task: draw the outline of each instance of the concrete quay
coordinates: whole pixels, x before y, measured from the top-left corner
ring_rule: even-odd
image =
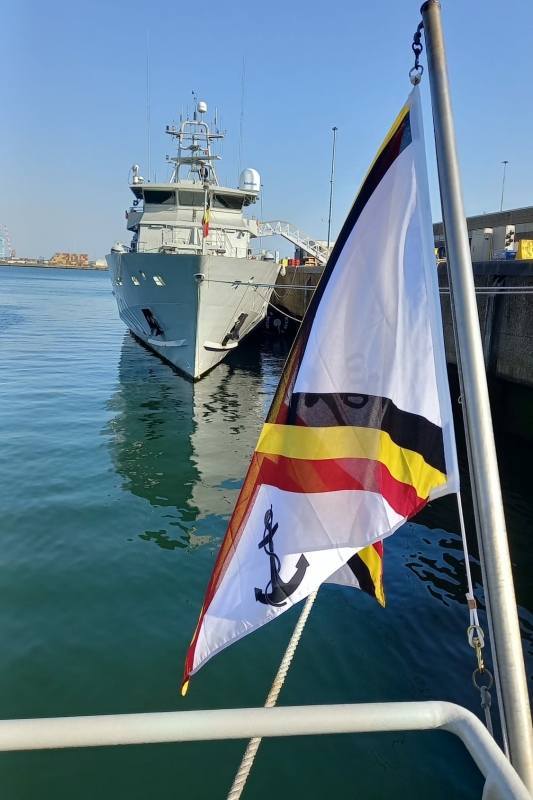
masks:
[[[50,264],[52,263],[36,260],[24,260],[0,259],[0,267],[4,266],[25,268],[28,267],[34,267],[54,269],[87,270],[92,270],[103,271],[107,270],[107,266],[91,264],[83,265],[78,265],[58,263]]]

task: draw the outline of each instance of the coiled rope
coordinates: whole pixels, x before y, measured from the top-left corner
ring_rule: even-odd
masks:
[[[292,635],[265,703],[264,707],[269,708],[275,706],[289,669],[306,623],[317,595],[318,588],[308,596]],[[261,737],[255,737],[250,740],[226,800],[238,800],[241,796],[248,778],[261,742]]]

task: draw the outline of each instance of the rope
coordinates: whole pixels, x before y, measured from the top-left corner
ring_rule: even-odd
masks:
[[[302,320],[293,316],[289,314],[284,310],[281,309],[275,305],[269,300],[263,296],[260,292],[255,289],[258,295],[274,309],[286,317],[295,321],[299,324],[303,321]]]
[[[289,669],[302,633],[317,595],[318,588],[308,596],[292,635],[265,703],[264,707],[269,708],[275,706]],[[226,800],[238,800],[241,796],[252,767],[261,742],[261,737],[255,737],[250,740]]]
[[[258,283],[250,281],[230,280],[210,279],[210,282],[231,285],[236,287],[245,286],[249,286],[255,288],[270,288],[274,290],[279,289],[291,289],[307,291],[313,291],[317,286],[300,286],[292,284],[276,284]]]
[[[492,657],[503,741],[505,755],[509,759],[510,755],[506,719],[496,649],[492,647]],[[490,641],[494,643],[494,634],[489,594],[485,591],[485,602]],[[487,586],[487,580],[482,538],[478,535],[478,542],[483,585]],[[464,412],[463,419],[465,428],[468,462],[472,465],[472,453],[470,444],[468,415]],[[462,370],[460,349],[456,348],[457,363],[461,396],[464,396],[464,384]],[[450,287],[451,298],[452,320],[455,341],[457,342],[457,323],[453,298],[453,292]],[[477,507],[475,494],[473,497],[474,513],[476,520],[476,527],[479,531],[479,511]],[[460,516],[462,528],[463,544],[466,540],[464,529],[464,521],[459,497]]]
[[[490,714],[491,700],[491,696],[489,691],[487,687],[482,686],[480,690],[481,702],[481,707],[484,709],[485,713],[486,726],[489,733],[493,738],[494,736],[491,716]]]
[[[249,286],[255,288],[270,288],[277,294],[276,290],[281,289],[288,290],[284,296],[278,299],[283,299],[289,295],[293,291],[314,291],[317,286],[306,286],[291,284],[272,284],[235,280],[229,280],[211,279],[205,278],[210,282],[231,285],[236,287],[243,286]],[[497,295],[501,296],[516,295],[524,295],[533,294],[533,286],[515,287],[504,287],[492,288],[476,287],[475,291],[476,295]],[[447,288],[440,288],[439,293],[443,295],[449,295],[451,291]]]
[[[491,706],[491,696],[489,690],[492,686],[493,680],[492,674],[484,665],[482,654],[482,649],[485,644],[484,634],[479,621],[470,566],[465,524],[460,492],[456,494],[462,539],[465,558],[465,565],[468,588],[467,598],[470,616],[470,625],[467,632],[469,643],[476,651],[478,666],[474,672],[472,678],[475,687],[480,690],[481,708],[484,710],[487,730],[494,737],[490,710]],[[502,734],[505,754],[509,759],[509,749],[500,678],[496,656],[493,652],[493,670],[501,722]],[[486,674],[489,680],[488,686],[478,685],[476,676]],[[486,596],[487,617],[491,639],[493,642],[490,612]]]
[[[494,679],[497,697],[501,725],[504,753],[510,761],[510,753],[506,719],[499,668],[497,658],[497,651],[492,647],[492,656],[494,675]],[[485,591],[485,602],[489,632],[489,637],[491,642],[495,642],[493,628],[489,594]],[[482,570],[482,577],[484,585],[487,584],[484,558],[480,552],[480,559]],[[480,548],[483,542],[479,541]]]
[[[300,324],[302,320],[291,315],[286,312],[275,305],[271,302],[268,304],[274,309],[285,316],[295,321],[299,324]]]

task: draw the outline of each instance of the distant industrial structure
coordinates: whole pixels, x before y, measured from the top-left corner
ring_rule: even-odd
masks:
[[[97,259],[90,262],[88,254],[81,254],[64,252],[60,253],[55,253],[48,261],[42,257],[38,258],[30,258],[18,257],[15,249],[12,247],[9,232],[7,227],[5,224],[0,227],[0,266],[43,267],[61,268],[82,269],[96,269],[107,270],[107,263],[105,259]]]
[[[0,258],[16,257],[16,253],[11,246],[11,243],[8,229],[5,224],[1,230],[0,228]]]
[[[49,261],[49,266],[56,266],[80,268],[84,268],[89,266],[89,258],[88,254],[72,254],[67,252],[54,254]]]
[[[472,258],[474,262],[514,258],[521,240],[533,240],[533,206],[479,215],[466,218]],[[435,247],[439,252],[439,258],[445,258],[444,228],[442,221],[433,225]]]
[[[18,257],[4,257],[0,255],[0,266],[33,267],[38,267],[68,269],[107,270],[107,262],[103,259],[98,259],[90,261],[87,254],[65,254],[55,254],[50,260]]]

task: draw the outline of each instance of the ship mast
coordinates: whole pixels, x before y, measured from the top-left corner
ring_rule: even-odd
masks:
[[[208,123],[204,121],[204,115],[207,111],[207,103],[200,101],[196,105],[192,120],[181,120],[179,131],[175,126],[166,126],[165,132],[177,140],[178,144],[178,156],[167,160],[175,165],[170,182],[180,182],[180,168],[187,167],[187,180],[197,181],[204,187],[206,183],[218,186],[219,184],[215,168],[214,162],[220,160],[220,156],[212,155],[211,142],[224,138],[225,134],[211,131]]]

